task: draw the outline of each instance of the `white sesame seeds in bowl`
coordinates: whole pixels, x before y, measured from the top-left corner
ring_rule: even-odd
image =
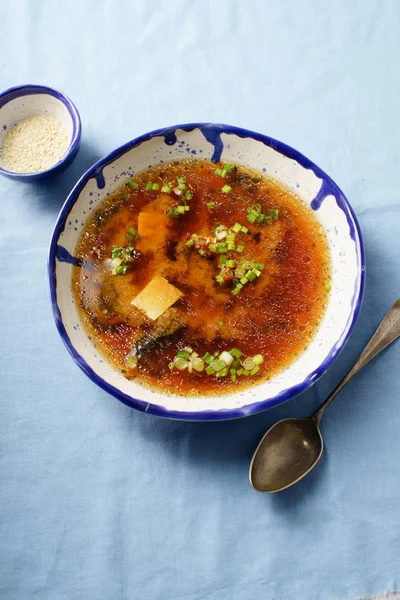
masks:
[[[81,134],[81,123],[78,111],[70,99],[60,92],[48,87],[36,85],[25,85],[8,89],[0,95],[0,174],[9,177],[25,181],[32,181],[44,178],[63,170],[69,166],[78,152]]]

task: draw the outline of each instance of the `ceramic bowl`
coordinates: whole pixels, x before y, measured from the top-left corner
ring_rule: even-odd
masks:
[[[81,121],[77,109],[70,99],[60,92],[48,87],[37,85],[22,85],[8,89],[0,94],[0,174],[12,178],[27,182],[37,181],[64,170],[70,165],[78,152],[81,135]],[[2,148],[4,139],[9,129],[22,119],[43,114],[47,114],[59,119],[66,129],[69,139],[69,146],[60,160],[52,167],[44,171],[29,173],[12,172],[7,169],[2,158]]]
[[[189,124],[171,127],[146,134],[125,144],[92,166],[83,176],[71,192],[60,213],[52,236],[49,254],[49,279],[54,316],[60,335],[77,364],[96,384],[131,407],[159,416],[188,420],[216,420],[242,417],[276,406],[308,388],[330,367],[348,339],[358,316],[364,288],[364,258],[362,240],[358,224],[352,209],[338,186],[314,163],[294,149],[265,135],[226,125],[206,124]],[[222,396],[185,397],[162,393],[127,380],[105,360],[88,336],[81,322],[71,289],[72,267],[75,262],[74,252],[86,220],[107,196],[133,175],[155,164],[194,157],[244,165],[268,174],[295,191],[315,212],[328,236],[332,262],[332,290],[324,319],[312,342],[296,361],[271,380],[238,392]]]

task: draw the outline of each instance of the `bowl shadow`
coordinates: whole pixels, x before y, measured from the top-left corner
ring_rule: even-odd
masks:
[[[36,195],[42,200],[42,204],[49,211],[57,215],[70,192],[82,175],[96,162],[102,157],[104,153],[99,151],[83,140],[76,157],[72,164],[63,172],[48,178],[35,184],[39,193]]]

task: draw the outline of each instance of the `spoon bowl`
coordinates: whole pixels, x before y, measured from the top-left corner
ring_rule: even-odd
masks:
[[[282,490],[294,484],[304,477],[315,465],[321,457],[323,450],[323,440],[316,419],[311,418],[288,418],[277,423],[268,430],[260,442],[251,462],[249,475],[251,484],[257,491],[270,493]]]

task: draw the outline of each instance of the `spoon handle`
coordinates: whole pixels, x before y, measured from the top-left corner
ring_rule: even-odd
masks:
[[[311,417],[318,423],[328,406],[349,380],[357,373],[371,360],[375,357],[400,336],[400,299],[399,297],[389,310],[364,350],[356,363],[323,403]]]

